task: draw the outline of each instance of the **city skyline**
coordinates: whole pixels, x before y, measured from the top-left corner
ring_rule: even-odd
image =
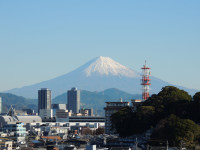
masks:
[[[200,1],[169,1],[165,2],[155,1],[148,2],[130,1],[123,2],[119,1],[103,1],[99,2],[87,1],[70,2],[62,1],[58,2],[50,1],[39,1],[29,2],[23,1],[10,3],[6,1],[0,1],[0,18],[1,22],[0,27],[0,50],[1,54],[0,65],[1,70],[0,87],[1,92],[14,88],[18,88],[54,78],[72,71],[92,59],[99,56],[105,56],[110,57],[115,60],[128,67],[140,72],[145,60],[151,69],[152,75],[170,83],[194,89],[200,90],[200,83],[197,79],[200,72],[198,69],[199,65],[200,31],[199,9]]]

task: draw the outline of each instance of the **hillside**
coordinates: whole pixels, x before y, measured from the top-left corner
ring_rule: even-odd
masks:
[[[100,92],[92,92],[84,90],[81,90],[81,107],[84,108],[93,108],[94,110],[94,112],[98,112],[98,114],[103,114],[104,112],[103,108],[105,107],[105,102],[110,101],[119,101],[121,97],[123,100],[124,101],[131,101],[131,99],[137,99],[141,98],[141,95],[135,94],[130,94],[114,88],[113,88]],[[51,103],[67,103],[67,92],[66,92],[61,95],[58,96],[52,100],[53,102]]]
[[[95,113],[101,114],[101,116],[104,112],[103,108],[105,107],[105,102],[110,101],[119,101],[120,98],[123,98],[124,101],[129,101],[132,99],[136,99],[141,98],[141,95],[137,95],[127,93],[120,90],[118,89],[112,88],[101,92],[92,92],[84,90],[81,90],[81,108],[93,108]],[[27,99],[23,97],[8,93],[0,93],[0,97],[2,97],[3,107],[3,111],[6,112],[11,105],[13,105],[15,109],[19,109],[30,108],[36,110],[37,110],[37,102],[39,102],[35,99]],[[52,103],[62,104],[66,104],[67,102],[67,92],[64,93],[58,96],[52,100]]]
[[[15,109],[20,109],[29,108],[37,110],[37,100],[29,99],[27,99],[21,96],[13,95],[15,94],[5,93],[0,93],[0,97],[2,98],[3,108],[3,112],[6,112],[11,105],[13,105]]]

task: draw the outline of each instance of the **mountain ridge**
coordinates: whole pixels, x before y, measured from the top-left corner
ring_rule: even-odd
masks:
[[[81,108],[92,108],[100,114],[102,115],[104,112],[103,113],[103,109],[105,106],[105,102],[110,101],[119,101],[121,97],[125,101],[131,101],[131,99],[136,99],[141,97],[141,95],[136,95],[125,92],[115,88],[110,88],[112,89],[107,89],[103,91],[100,92],[94,91],[81,90]],[[0,97],[2,97],[3,109],[3,113],[7,112],[11,105],[13,105],[15,109],[19,110],[28,108],[37,111],[37,104],[38,100],[34,99],[27,99],[23,97],[8,93],[0,93]],[[52,99],[52,104],[67,104],[67,92],[64,93]]]
[[[21,96],[19,96],[9,93],[0,93],[0,97],[2,98],[2,105],[4,114],[6,111],[7,113],[8,107],[9,109],[11,105],[13,105],[15,109],[22,109],[29,108],[34,109],[36,110],[37,108],[36,101],[32,99],[28,99]]]
[[[104,113],[103,108],[106,106],[105,102],[113,102],[120,101],[120,97],[121,99],[122,97],[123,101],[131,102],[132,99],[140,99],[141,97],[141,95],[137,94],[131,94],[120,90],[115,88],[111,88],[103,91],[98,92],[96,91],[90,92],[92,91],[82,90],[80,91],[81,107],[82,108],[92,108],[100,114],[103,115]],[[56,97],[52,100],[52,103],[59,104],[57,103],[62,103],[66,104],[67,100],[67,92],[64,93]]]
[[[73,87],[77,87],[78,89],[82,89],[90,91],[102,91],[106,89],[112,88],[116,88],[129,93],[136,94],[141,94],[141,84],[140,86],[141,79],[140,74],[132,69],[129,68],[122,65],[108,57],[103,57],[101,56],[96,58],[89,61],[78,68],[70,72],[55,78],[31,85],[22,87],[23,88],[12,89],[6,92],[14,94],[23,96],[27,98],[37,98],[37,91],[42,88],[49,88],[52,92],[52,97],[55,97],[67,91]],[[174,85],[169,83],[152,76],[151,77],[151,84],[152,82],[150,94],[158,93],[163,86]],[[178,86],[176,86],[187,91],[191,94],[195,94],[196,90],[186,88]]]

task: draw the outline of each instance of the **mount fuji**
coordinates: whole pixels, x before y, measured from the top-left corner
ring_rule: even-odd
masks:
[[[37,98],[37,91],[42,88],[48,88],[52,90],[53,98],[65,92],[73,87],[78,87],[76,88],[85,90],[94,91],[102,91],[109,88],[116,88],[130,93],[137,94],[141,94],[141,86],[140,84],[141,74],[115,61],[108,57],[104,57],[100,56],[92,60],[75,70],[71,72],[53,79],[41,82],[33,85],[27,86],[20,88],[12,89],[6,92],[22,96],[29,98]],[[161,90],[161,88],[165,86],[172,85],[155,77],[151,76],[151,89],[150,94],[157,93]],[[185,90],[191,94],[193,94],[197,91],[194,90],[181,87],[178,87]]]

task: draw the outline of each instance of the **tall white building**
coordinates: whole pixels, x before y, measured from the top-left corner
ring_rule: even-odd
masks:
[[[106,107],[104,108],[105,112],[105,133],[108,134],[113,134],[114,132],[111,128],[111,116],[112,114],[117,112],[118,111],[122,108],[128,106],[129,106],[129,102],[124,102],[120,101],[122,102],[106,102]]]
[[[72,110],[72,113],[79,113],[80,107],[80,90],[77,90],[77,88],[73,88],[67,92],[68,96],[67,101],[67,106],[69,111]]]

